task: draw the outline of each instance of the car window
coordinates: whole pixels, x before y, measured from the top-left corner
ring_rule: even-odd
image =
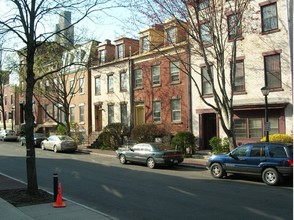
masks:
[[[247,156],[249,150],[249,146],[240,146],[242,147],[237,147],[232,153],[233,156],[239,157],[243,157]]]
[[[142,147],[138,146],[134,146],[133,149],[135,151],[140,151],[140,148]]]
[[[250,157],[264,157],[265,155],[264,150],[264,146],[254,146],[251,148]]]
[[[286,152],[285,151],[284,147],[278,146],[269,146],[268,149],[269,149],[269,153],[270,157],[277,158],[286,158],[287,156]]]

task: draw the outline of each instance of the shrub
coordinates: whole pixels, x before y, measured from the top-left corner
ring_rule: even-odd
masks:
[[[285,134],[270,134],[269,137],[269,142],[276,142],[291,143],[293,142],[293,138],[289,135]],[[260,141],[264,142],[266,141],[266,137],[263,137]]]
[[[212,152],[217,154],[220,153],[226,153],[230,151],[229,145],[229,141],[228,138],[223,138],[223,139],[218,137],[214,137],[209,140],[209,143],[212,148]]]
[[[111,149],[116,150],[120,146],[123,144],[123,137],[127,135],[128,135],[128,127],[123,124],[119,123],[111,123],[104,128],[102,133],[99,135],[98,140],[99,148],[107,149]]]
[[[131,135],[133,140],[137,140],[139,143],[148,142],[153,142],[155,141],[155,137],[160,137],[162,136],[164,132],[155,125],[153,124],[142,124],[144,125],[139,125],[134,127]]]
[[[192,154],[192,150],[194,146],[194,139],[195,139],[194,135],[190,132],[185,131],[183,132],[178,132],[173,138],[171,144],[172,148],[178,150],[183,151],[181,152],[185,154],[187,153],[187,149],[189,149],[189,150],[188,154]]]
[[[59,124],[57,128],[57,134],[62,135],[66,135],[66,127],[63,125]]]

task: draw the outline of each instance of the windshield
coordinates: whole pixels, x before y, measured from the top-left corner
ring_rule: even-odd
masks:
[[[62,140],[72,141],[73,139],[71,137],[67,136],[59,136],[59,139]]]
[[[44,137],[45,137],[45,135],[41,133],[35,133],[34,136],[35,138]]]

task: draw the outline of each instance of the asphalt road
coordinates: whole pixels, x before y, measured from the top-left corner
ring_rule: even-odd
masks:
[[[183,220],[188,219],[221,219],[228,220],[233,219],[284,220],[293,219],[293,190],[292,183],[281,186],[273,187],[267,186],[258,178],[249,178],[232,176],[221,180],[213,179],[207,170],[201,169],[184,167],[150,169],[142,165],[121,165],[117,159],[109,156],[93,155],[78,153],[71,154],[61,153],[56,154],[51,151],[44,151],[36,148],[38,184],[40,188],[53,192],[53,173],[58,173],[62,188],[63,197],[85,205],[122,220],[142,220],[146,219],[159,220],[166,219],[170,220],[177,219]],[[26,182],[25,148],[14,142],[0,142],[0,172]]]

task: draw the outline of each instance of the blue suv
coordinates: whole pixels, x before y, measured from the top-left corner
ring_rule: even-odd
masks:
[[[239,146],[229,153],[224,155],[215,155],[210,157],[207,164],[213,177],[218,178],[224,177],[228,173],[232,173],[256,175],[261,175],[262,179],[266,184],[271,185],[276,185],[282,181],[283,177],[289,177],[293,176],[293,146],[292,144],[265,142],[259,143],[250,143]]]

